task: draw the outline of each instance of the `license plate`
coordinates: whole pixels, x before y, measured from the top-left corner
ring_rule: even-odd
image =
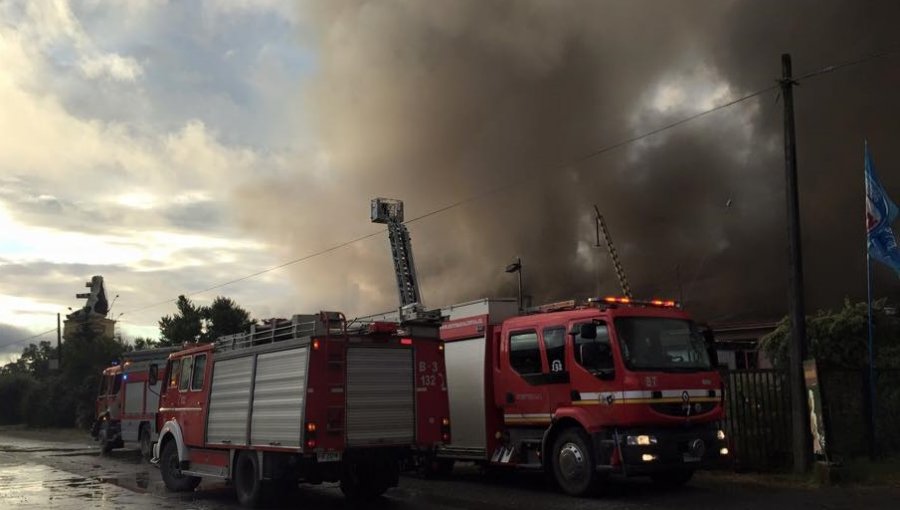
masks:
[[[317,462],[336,462],[341,460],[341,454],[338,452],[317,452]]]
[[[683,461],[686,462],[700,462],[701,458],[696,456],[694,456],[687,453],[683,454]]]

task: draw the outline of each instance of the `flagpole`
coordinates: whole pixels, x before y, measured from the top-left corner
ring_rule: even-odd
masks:
[[[874,362],[872,299],[871,264],[870,247],[869,236],[867,231],[866,240],[866,257],[867,291],[868,331],[867,353],[868,363],[869,395],[870,407],[868,429],[869,427],[869,435],[870,457],[874,459],[876,456],[876,407],[877,403],[876,398],[876,386]],[[868,154],[868,147],[867,140],[865,140],[864,167],[867,163],[865,160]],[[868,192],[868,177],[866,177],[866,192]]]

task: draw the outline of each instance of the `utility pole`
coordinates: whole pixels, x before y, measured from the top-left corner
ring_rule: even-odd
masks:
[[[789,308],[792,330],[790,352],[789,372],[792,403],[792,436],[794,473],[802,474],[808,471],[811,461],[810,419],[804,381],[803,362],[806,357],[805,309],[803,295],[803,280],[800,223],[797,176],[796,146],[792,88],[795,83],[792,78],[791,59],[790,54],[782,54],[782,64],[783,76],[780,82],[784,105],[784,139],[789,256]]]
[[[57,313],[57,359],[58,367],[61,371],[62,365],[61,337],[60,313]]]

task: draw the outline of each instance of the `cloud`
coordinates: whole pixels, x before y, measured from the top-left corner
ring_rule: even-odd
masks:
[[[134,82],[140,77],[143,72],[142,67],[132,58],[128,58],[115,54],[108,54],[96,57],[83,59],[80,63],[80,68],[89,79],[101,78],[105,78],[117,81],[130,82]]]
[[[5,65],[0,80],[0,201],[0,264],[3,268],[1,302],[8,305],[2,319],[21,327],[39,328],[55,322],[55,314],[79,303],[73,298],[84,280],[95,274],[105,275],[110,292],[121,294],[113,313],[132,311],[278,264],[265,242],[255,239],[253,231],[242,231],[232,212],[241,189],[259,175],[284,173],[289,149],[274,149],[243,133],[265,132],[248,112],[264,116],[282,99],[257,93],[245,75],[248,63],[262,54],[263,41],[277,33],[279,10],[241,7],[241,16],[215,21],[207,28],[214,39],[180,37],[218,6],[212,3],[201,8],[157,2],[96,3],[58,1],[0,5],[0,61]],[[240,288],[221,289],[246,307],[288,316],[290,311],[268,300],[290,302],[292,287],[263,277]],[[270,68],[260,68],[252,78],[271,87],[286,86],[284,80],[294,80],[293,60],[276,69],[283,51],[267,40]],[[121,325],[124,335],[155,336],[157,318],[172,311],[164,305],[126,315]],[[228,64],[205,58],[218,43],[215,37],[230,39],[238,51]],[[297,121],[270,115],[265,126],[277,131]],[[247,34],[242,23],[258,23],[262,31]],[[246,90],[244,98],[226,92]],[[197,295],[198,300],[211,299],[212,295]]]
[[[20,341],[34,335],[35,333],[27,329],[18,327],[14,325],[0,323],[0,364],[4,364],[9,361],[16,358],[28,344],[28,341],[22,342]],[[48,340],[52,337],[40,337],[30,341],[35,343],[44,340]]]

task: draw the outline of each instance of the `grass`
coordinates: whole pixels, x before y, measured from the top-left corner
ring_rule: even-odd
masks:
[[[729,471],[720,471],[704,472],[701,476],[711,481],[777,487],[814,489],[827,486],[850,487],[900,487],[900,458],[894,457],[874,461],[867,459],[855,459],[836,464],[815,463],[811,471],[804,475],[797,475],[791,472],[757,473],[737,473]]]
[[[4,425],[0,427],[0,436],[14,437],[47,441],[68,442],[75,442],[89,444],[93,442],[87,431],[75,428],[30,428],[24,425]]]

